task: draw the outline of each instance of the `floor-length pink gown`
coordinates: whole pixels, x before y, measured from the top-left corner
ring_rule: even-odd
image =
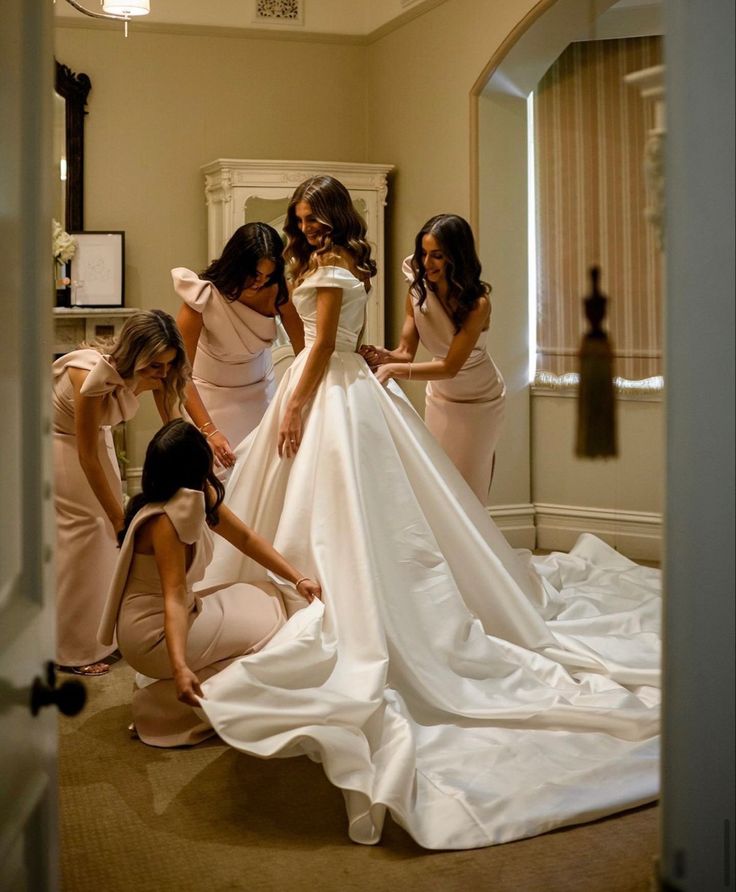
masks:
[[[64,354],[53,365],[53,458],[55,491],[56,543],[57,663],[66,666],[83,666],[102,660],[114,650],[114,644],[103,645],[97,639],[97,630],[117,557],[115,532],[81,468],[76,438],[74,392],[68,373],[70,367],[89,371],[81,391],[84,396],[102,398],[102,415],[98,438],[98,455],[111,489],[122,505],[122,487],[110,426],[130,419],[137,410],[139,402],[129,383],[124,381],[106,357],[90,347]]]
[[[487,349],[488,329],[481,333],[466,362],[453,378],[427,382],[425,402],[425,424],[451,459],[482,504],[486,506],[494,464],[494,457],[502,428],[505,405],[505,384]],[[455,327],[438,297],[427,287],[426,300],[419,307],[419,295],[412,289],[410,293],[416,326],[421,342],[435,360],[446,358],[455,333]],[[403,263],[402,272],[409,283],[413,283],[413,274],[408,257]]]
[[[227,438],[232,448],[236,447],[259,423],[275,391],[275,381],[270,348],[277,334],[275,318],[264,315],[237,301],[228,301],[211,282],[198,278],[195,273],[185,268],[174,268],[171,273],[176,292],[187,305],[202,316],[202,327],[193,364],[193,381],[214,424]]]

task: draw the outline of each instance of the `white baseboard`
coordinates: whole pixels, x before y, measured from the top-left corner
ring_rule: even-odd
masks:
[[[536,522],[536,548],[543,549],[568,551],[583,532],[592,533],[625,555],[635,560],[662,561],[662,517],[659,513],[623,511],[563,505],[539,504],[534,505]]]
[[[487,510],[493,520],[499,528],[511,546],[515,548],[525,548],[533,550],[536,542],[535,509],[532,504],[514,504],[506,505],[489,506]]]

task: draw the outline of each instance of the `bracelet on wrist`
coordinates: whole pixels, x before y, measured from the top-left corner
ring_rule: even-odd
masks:
[[[199,431],[204,434],[206,429],[209,427],[213,427],[214,425],[212,421],[207,421],[199,427]]]
[[[307,576],[303,576],[294,583],[294,586],[297,590],[299,585],[300,584],[305,581],[309,581],[310,577]]]
[[[216,434],[219,433],[219,429],[215,429],[212,431],[207,435],[206,436],[206,440],[208,440]]]

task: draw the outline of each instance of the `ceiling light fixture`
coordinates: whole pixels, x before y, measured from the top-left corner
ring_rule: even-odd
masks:
[[[94,12],[86,8],[76,0],[66,0],[72,7],[81,13],[90,17],[124,22],[125,36],[128,37],[128,22],[131,17],[150,14],[150,0],[99,0],[103,12]]]

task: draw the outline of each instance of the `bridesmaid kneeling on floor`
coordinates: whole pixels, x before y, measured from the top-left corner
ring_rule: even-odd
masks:
[[[150,442],[143,467],[142,492],[131,498],[119,538],[121,550],[99,632],[101,642],[110,643],[116,631],[119,649],[130,666],[138,672],[132,703],[135,731],[143,742],[160,747],[194,744],[215,733],[192,709],[203,695],[200,684],[239,657],[262,649],[295,610],[322,594],[320,585],[297,570],[264,539],[240,521],[222,502],[225,488],[213,473],[213,456],[204,434],[180,418],[165,425]],[[244,582],[195,594],[192,587],[203,577],[213,551],[211,529],[287,584]]]

